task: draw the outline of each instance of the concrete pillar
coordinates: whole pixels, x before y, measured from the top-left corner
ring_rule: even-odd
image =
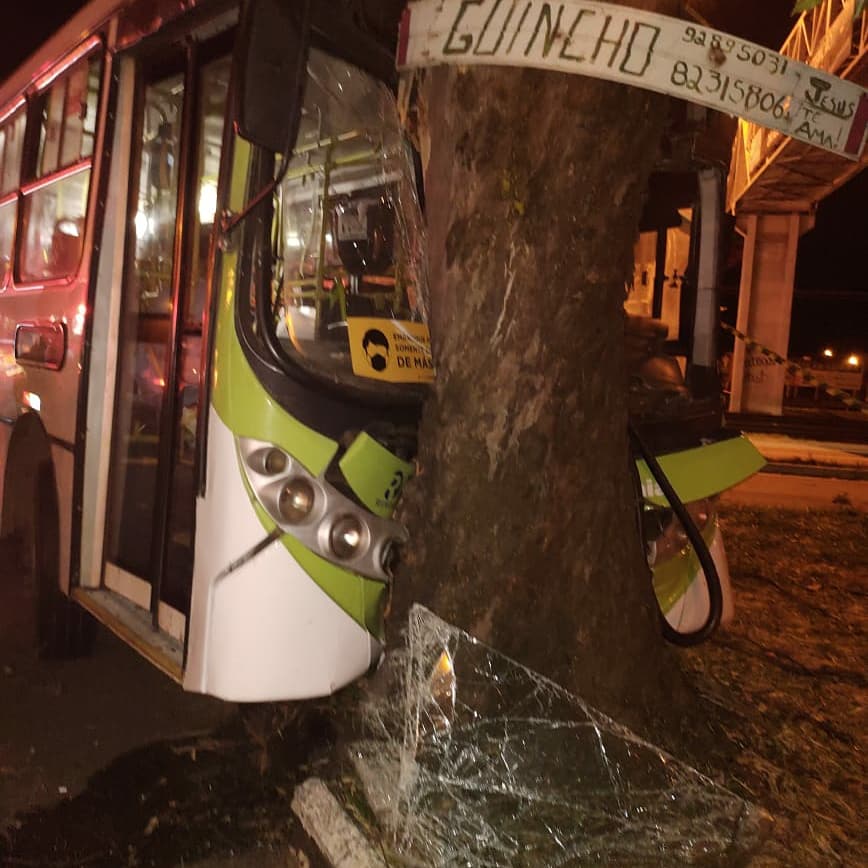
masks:
[[[813,214],[742,214],[737,221],[738,230],[745,238],[736,328],[786,358],[788,349],[798,238],[813,226]],[[747,351],[743,341],[736,338],[732,366],[732,384],[729,408],[731,412],[782,415],[785,373],[784,368],[757,350]]]

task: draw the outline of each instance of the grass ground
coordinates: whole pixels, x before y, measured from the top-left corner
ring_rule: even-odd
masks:
[[[728,507],[722,516],[737,605],[736,621],[703,647],[684,653],[685,667],[699,690],[721,709],[729,736],[739,748],[734,766],[725,772],[727,784],[770,811],[775,819],[774,831],[750,864],[756,868],[779,866],[865,865],[868,858],[864,787],[868,738],[866,661],[868,657],[868,514],[845,508],[829,511],[797,511]]]

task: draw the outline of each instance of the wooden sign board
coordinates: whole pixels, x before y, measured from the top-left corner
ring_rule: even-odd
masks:
[[[441,64],[521,66],[592,76],[656,91],[741,117],[855,161],[861,156],[868,128],[868,90],[763,47],[697,24],[629,7],[587,0],[548,2],[541,0],[418,0],[409,4],[402,19],[398,51],[398,69],[410,69]]]

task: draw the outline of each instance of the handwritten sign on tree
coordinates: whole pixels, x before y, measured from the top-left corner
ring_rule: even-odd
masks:
[[[768,49],[715,30],[656,13],[590,0],[547,2],[540,0],[420,0],[410,3],[402,19],[398,52],[399,70],[445,64],[533,67],[601,78],[660,92],[738,116],[853,160],[860,158],[868,129],[868,90]]]

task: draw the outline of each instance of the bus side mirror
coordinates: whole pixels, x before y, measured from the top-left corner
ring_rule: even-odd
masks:
[[[310,31],[310,0],[247,0],[243,14],[236,61],[240,79],[236,100],[236,115],[239,133],[248,141],[279,154],[286,154],[295,143],[303,99]]]

